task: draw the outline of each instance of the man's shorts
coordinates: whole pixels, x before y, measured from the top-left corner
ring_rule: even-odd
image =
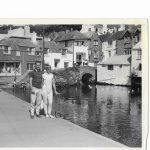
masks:
[[[42,94],[43,93],[42,89],[39,89],[35,87],[32,87],[32,92],[31,90],[32,94],[38,94],[36,93]]]

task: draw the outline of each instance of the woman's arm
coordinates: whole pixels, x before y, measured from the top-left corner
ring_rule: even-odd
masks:
[[[56,89],[55,78],[53,76],[52,82],[53,88],[56,95],[59,94],[61,94],[56,91]]]

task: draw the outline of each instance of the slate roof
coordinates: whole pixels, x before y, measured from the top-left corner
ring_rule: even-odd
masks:
[[[108,37],[109,39],[110,33],[106,34],[104,34],[99,36],[100,40],[103,42],[107,41]]]
[[[130,65],[131,59],[131,55],[117,55],[110,57],[110,58],[103,62],[98,63],[100,64],[113,65]]]
[[[13,49],[19,49],[18,46],[29,47],[35,47],[37,46],[33,44],[29,39],[15,38],[5,38],[0,41],[0,45],[4,45],[9,46]]]
[[[51,41],[44,41],[44,47],[48,49],[49,49],[49,52],[52,53],[60,53],[63,51],[61,50],[65,48],[60,45],[55,43],[57,42]],[[39,41],[38,43],[40,48],[42,48],[43,46],[43,41]],[[67,53],[72,53],[69,51],[67,51]]]
[[[82,33],[81,33],[78,31],[71,31],[73,32],[69,32],[67,33],[63,36],[55,40],[56,41],[62,41],[75,40],[81,40],[88,39],[88,37]]]
[[[102,42],[109,41],[117,40],[118,39],[122,39],[125,35],[128,31],[129,34],[131,33],[129,31],[125,30],[121,31],[118,31],[113,33],[103,34],[105,35],[100,35],[99,37]]]

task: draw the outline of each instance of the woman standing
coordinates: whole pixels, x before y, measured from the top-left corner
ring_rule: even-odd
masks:
[[[46,66],[46,72],[42,75],[43,79],[43,94],[44,108],[45,116],[47,117],[54,118],[54,117],[51,113],[52,109],[53,95],[53,89],[54,91],[54,92],[57,96],[57,94],[61,94],[56,91],[56,87],[54,77],[52,73],[51,72],[51,66]]]

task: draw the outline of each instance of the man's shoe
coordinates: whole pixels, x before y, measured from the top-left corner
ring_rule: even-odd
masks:
[[[41,115],[40,114],[36,114],[36,117],[41,118]]]
[[[30,118],[33,119],[34,119],[34,115],[30,114]]]
[[[46,118],[49,118],[49,115],[45,115]]]

